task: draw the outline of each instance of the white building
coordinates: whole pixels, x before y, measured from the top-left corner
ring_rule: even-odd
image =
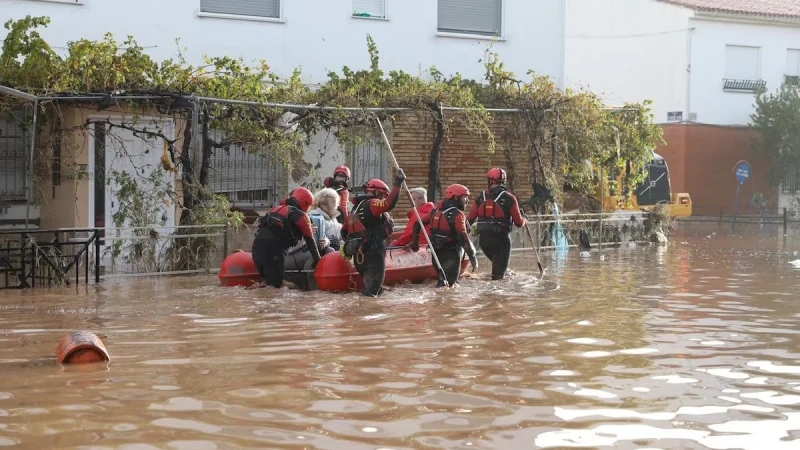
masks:
[[[479,61],[491,43],[509,70],[522,74],[532,69],[564,87],[564,32],[566,24],[566,3],[562,0],[122,0],[0,0],[0,20],[19,19],[28,15],[50,17],[51,24],[39,32],[58,52],[65,53],[69,42],[83,38],[98,40],[110,31],[119,42],[131,34],[155,60],[176,58],[180,46],[190,63],[201,64],[203,55],[240,57],[250,64],[263,60],[279,75],[286,76],[301,67],[304,81],[311,84],[325,82],[329,71],[340,71],[344,65],[356,70],[369,67],[366,36],[371,34],[379,50],[382,68],[423,75],[432,66],[446,75],[459,73],[468,78],[481,79],[485,70]],[[211,178],[212,187],[227,194],[239,207],[263,207],[271,205],[284,189],[274,185],[276,167],[265,159],[239,152],[235,155],[226,155]],[[315,136],[305,158],[309,166],[327,175],[337,164],[350,163],[358,180],[381,175],[385,161],[375,159],[377,145],[345,151],[329,136]],[[23,138],[0,144],[0,170],[0,186],[8,185],[8,194],[0,191],[0,222],[18,223],[25,214],[19,203],[25,196],[25,164],[11,164],[25,151]],[[149,164],[158,165],[156,152],[152,152]],[[304,180],[290,178],[289,189]],[[90,218],[87,224],[82,218],[77,225],[94,225]],[[0,39],[5,38],[6,30],[0,29]]]
[[[53,22],[42,34],[52,45],[64,49],[69,41],[82,38],[101,39],[109,31],[120,40],[131,34],[157,60],[175,57],[177,52],[176,38],[180,38],[180,46],[188,48],[190,61],[200,64],[202,55],[242,57],[247,61],[265,60],[278,74],[289,75],[293,69],[301,66],[307,82],[325,81],[328,71],[340,71],[342,67],[367,68],[369,64],[366,47],[366,34],[372,35],[380,52],[382,66],[418,74],[433,66],[445,74],[462,73],[465,77],[479,79],[484,73],[479,61],[491,38],[497,39],[494,48],[510,70],[520,73],[533,69],[563,85],[564,55],[565,2],[560,0],[280,0],[3,0],[0,15],[3,21],[27,16],[49,16]]]
[[[566,85],[585,85],[602,94],[611,103],[654,99],[655,120],[660,123],[687,121],[724,125],[747,125],[753,110],[752,89],[765,84],[770,91],[778,88],[787,76],[800,76],[800,2],[784,0],[569,0],[566,45]]]
[[[656,123],[675,124],[664,127],[668,146],[661,151],[668,160],[676,189],[689,191],[697,208],[718,208],[732,205],[736,187],[732,175],[733,165],[742,158],[753,164],[753,176],[743,187],[743,193],[761,193],[774,199],[776,194],[766,179],[769,162],[753,160],[750,139],[752,135],[748,130],[732,128],[748,126],[754,107],[753,91],[761,85],[774,92],[786,79],[796,83],[800,72],[800,3],[796,0],[568,0],[566,43],[566,82],[568,86],[582,85],[602,94],[608,104],[651,99]],[[770,206],[787,206],[788,197],[798,192],[800,177],[790,177],[780,189],[780,200]],[[741,205],[749,204],[750,196],[744,195]]]

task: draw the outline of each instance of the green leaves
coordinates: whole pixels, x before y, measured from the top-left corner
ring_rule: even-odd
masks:
[[[751,116],[751,127],[760,132],[760,139],[754,139],[752,143],[754,154],[767,159],[771,161],[770,178],[771,184],[778,186],[786,175],[795,172],[800,165],[800,93],[796,86],[784,84],[773,94],[763,90],[757,93],[755,97],[755,111]]]
[[[171,105],[167,113],[189,118],[188,104],[179,97],[192,94],[223,99],[339,107],[330,111],[297,111],[288,127],[284,122],[285,109],[261,105],[238,105],[204,102],[200,111],[212,130],[221,131],[224,139],[207,143],[216,150],[238,144],[255,153],[266,153],[288,164],[300,157],[310,135],[322,129],[334,131],[342,144],[356,143],[366,138],[374,115],[390,120],[393,112],[346,111],[342,108],[400,107],[409,109],[430,121],[438,121],[440,105],[464,109],[445,113],[445,137],[451,123],[456,120],[487,141],[487,155],[498,150],[497,132],[524,142],[532,169],[530,181],[546,182],[556,194],[565,182],[589,194],[598,180],[590,175],[588,163],[611,170],[622,168],[627,160],[637,167],[649,160],[649,151],[661,142],[661,129],[652,123],[647,103],[629,106],[633,110],[608,113],[597,96],[584,90],[561,90],[548,78],[529,71],[519,80],[489,48],[481,62],[485,70],[483,80],[465,80],[459,73],[448,78],[434,66],[416,76],[400,70],[381,70],[378,47],[372,36],[366,35],[368,67],[360,70],[344,66],[340,72],[329,72],[327,81],[313,90],[303,82],[299,67],[288,78],[278,77],[264,60],[252,64],[226,56],[204,56],[201,66],[189,65],[180,46],[176,58],[158,62],[153,60],[131,35],[120,44],[110,33],[97,42],[84,39],[70,42],[63,58],[54,52],[37,31],[49,23],[48,17],[29,17],[4,24],[9,31],[0,54],[0,82],[36,93],[103,93],[118,92],[159,94],[178,97],[178,110]],[[508,115],[510,123],[501,128],[486,108],[515,108],[523,112]],[[769,148],[784,146],[800,133],[783,133],[765,142]],[[119,106],[142,113],[154,103],[118,101]],[[545,161],[556,139],[560,157],[554,171]],[[18,100],[4,98],[0,105],[0,114],[20,105]],[[635,169],[626,176],[626,182],[636,182],[643,174]],[[55,118],[57,112],[44,108],[42,123]],[[763,109],[775,108],[764,98]],[[617,134],[621,143],[617,159]],[[763,125],[775,126],[768,119]]]

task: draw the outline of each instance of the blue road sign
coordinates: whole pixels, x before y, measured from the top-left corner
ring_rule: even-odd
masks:
[[[734,168],[734,174],[737,181],[740,185],[744,183],[750,176],[750,166],[748,162],[742,160],[742,161],[737,162]]]

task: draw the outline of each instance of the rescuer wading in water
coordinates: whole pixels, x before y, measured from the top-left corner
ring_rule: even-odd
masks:
[[[286,250],[298,243],[300,239],[304,239],[313,259],[315,264],[319,261],[320,255],[313,231],[310,219],[306,212],[313,203],[313,196],[309,190],[301,187],[294,190],[290,193],[289,197],[281,201],[279,205],[269,210],[258,222],[259,227],[252,245],[252,257],[257,270],[264,280],[266,285],[280,288],[284,278]]]
[[[385,275],[385,257],[388,237],[392,234],[394,226],[391,217],[387,213],[395,208],[399,198],[400,187],[405,179],[405,172],[401,169],[396,173],[391,191],[385,183],[378,179],[369,180],[364,186],[366,194],[353,198],[354,207],[346,219],[341,232],[344,243],[344,251],[345,255],[352,257],[356,269],[363,279],[364,285],[362,291],[362,295],[375,297],[381,293]]]
[[[444,274],[434,265],[439,275],[438,287],[446,286],[444,282],[446,276],[447,284],[452,286],[458,282],[461,269],[461,262],[465,252],[469,259],[474,273],[478,266],[475,254],[475,249],[469,237],[469,228],[464,211],[469,200],[470,192],[465,186],[458,184],[452,184],[445,191],[445,197],[431,213],[422,218],[430,237],[432,244],[442,268]],[[416,222],[413,227],[412,237],[410,245],[412,251],[419,251],[420,223]]]
[[[527,222],[521,215],[517,198],[505,189],[506,173],[502,168],[492,168],[487,173],[488,189],[478,195],[467,218],[470,224],[477,222],[477,229],[479,237],[479,245],[484,254],[492,262],[492,280],[499,280],[504,278],[510,261],[512,223],[518,227],[526,226]]]

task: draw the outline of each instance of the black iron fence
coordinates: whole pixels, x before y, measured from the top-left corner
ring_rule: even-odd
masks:
[[[729,224],[733,227],[739,224],[775,225],[783,228],[784,233],[788,230],[789,226],[800,223],[800,211],[786,208],[771,208],[743,207],[734,211],[731,206],[713,207],[707,207],[692,205],[692,216],[678,218],[679,222],[694,223],[717,223],[720,227],[724,224]]]
[[[68,232],[56,230],[29,230],[25,231],[9,230],[0,232],[0,289],[41,287],[74,283],[78,285],[83,274],[84,282],[88,284],[90,279],[90,271],[94,276],[95,282],[99,282],[99,254],[99,230],[77,230]]]

